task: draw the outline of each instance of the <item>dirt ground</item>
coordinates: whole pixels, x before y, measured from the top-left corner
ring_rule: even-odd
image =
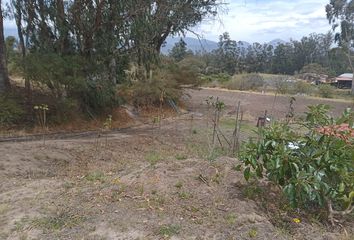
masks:
[[[204,101],[208,96],[219,96],[227,105],[221,124],[222,129],[228,137],[232,131],[233,110],[237,101],[241,101],[245,114],[245,119],[242,138],[251,137],[257,116],[263,115],[265,110],[273,109],[271,115],[281,118],[288,107],[288,97],[278,97],[273,108],[274,96],[203,89],[199,91],[195,90],[187,90],[191,98],[184,99],[186,111],[178,116],[163,120],[160,127],[152,123],[122,131],[76,139],[0,143],[0,239],[174,239],[348,239],[352,239],[354,226],[353,218],[345,218],[334,227],[329,225],[314,215],[290,209],[277,189],[266,181],[245,183],[241,173],[233,169],[238,160],[229,156],[222,150],[210,153],[210,123],[207,119],[206,105]],[[333,113],[338,114],[351,103],[299,98],[296,102],[295,109],[298,114],[305,111],[305,105],[320,103],[328,103],[334,106]],[[295,223],[293,218],[299,218],[301,222]]]

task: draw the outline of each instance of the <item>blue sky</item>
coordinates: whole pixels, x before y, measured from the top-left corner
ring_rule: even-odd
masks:
[[[202,35],[204,38],[217,41],[220,34],[226,31],[230,33],[232,39],[237,40],[242,40],[250,42],[265,42],[280,38],[284,40],[295,39],[299,39],[304,36],[314,32],[319,33],[324,33],[330,30],[330,26],[326,18],[325,7],[329,0],[237,0],[226,0],[228,12],[220,13],[218,20],[205,22],[196,28],[196,32]],[[5,21],[5,28],[7,32],[15,33],[15,24],[11,21]]]

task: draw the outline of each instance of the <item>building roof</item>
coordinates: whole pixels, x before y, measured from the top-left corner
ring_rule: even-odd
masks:
[[[341,75],[336,78],[337,81],[352,81],[353,77],[353,74],[351,73],[345,73]]]

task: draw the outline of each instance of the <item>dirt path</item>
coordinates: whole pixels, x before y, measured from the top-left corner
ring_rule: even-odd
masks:
[[[0,239],[176,239],[350,239],[353,221],[343,222],[341,227],[332,228],[296,212],[286,213],[288,208],[277,189],[266,183],[245,183],[242,174],[233,169],[238,160],[228,157],[222,157],[226,153],[220,152],[210,155],[209,148],[209,137],[203,102],[207,95],[220,95],[230,109],[238,98],[242,97],[250,116],[255,116],[263,110],[255,108],[257,100],[250,96],[237,95],[211,90],[189,91],[193,97],[186,104],[194,113],[162,121],[162,129],[141,127],[102,136],[98,138],[94,135],[83,138],[47,140],[44,146],[42,141],[35,141],[15,143],[0,143]],[[223,131],[233,131],[228,124],[223,124]],[[298,225],[291,220],[296,217],[301,218],[302,222]],[[272,101],[262,97],[261,102]],[[231,115],[226,112],[224,117]],[[339,104],[338,108],[346,106]]]

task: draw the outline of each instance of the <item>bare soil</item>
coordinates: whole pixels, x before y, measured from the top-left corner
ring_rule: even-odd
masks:
[[[242,138],[251,137],[256,118],[267,110],[280,119],[287,110],[289,97],[279,96],[273,108],[274,96],[204,89],[199,91],[187,90],[191,98],[185,98],[185,107],[189,112],[163,120],[160,127],[156,124],[151,123],[120,132],[107,133],[74,139],[0,143],[0,239],[260,239],[352,239],[354,226],[353,218],[344,218],[333,228],[317,215],[290,210],[278,189],[265,181],[248,183],[244,181],[242,174],[234,169],[238,159],[224,156],[228,153],[221,151],[210,155],[210,124],[207,119],[205,100],[207,96],[219,96],[226,104],[226,109],[221,126],[226,135],[232,133],[233,110],[237,101],[241,101],[246,114]],[[328,103],[334,106],[333,113],[338,114],[351,103],[298,98],[295,107],[298,114],[306,110],[306,105],[320,103]],[[299,218],[301,222],[295,223],[293,218]]]

